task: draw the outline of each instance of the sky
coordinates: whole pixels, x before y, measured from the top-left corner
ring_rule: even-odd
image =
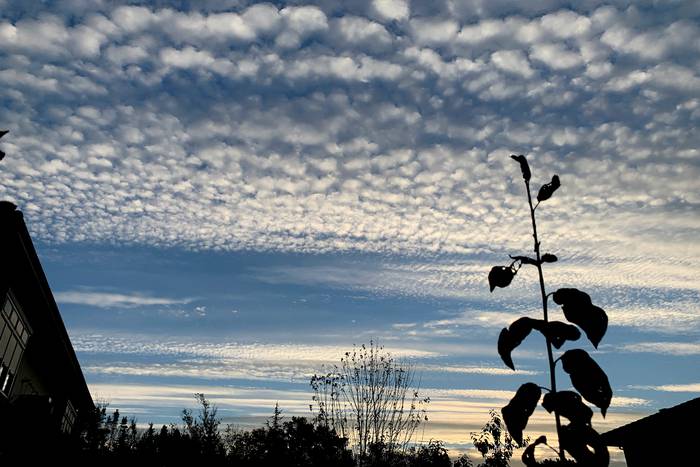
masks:
[[[609,314],[609,331],[596,351],[585,338],[569,346],[587,349],[609,375],[615,396],[607,418],[593,421],[599,432],[698,396],[700,353],[700,181],[700,3],[692,1],[442,1],[372,0],[254,3],[244,1],[150,2],[0,0],[0,126],[11,131],[0,143],[4,152],[0,197],[15,202],[23,213],[94,398],[136,417],[140,423],[177,421],[181,408],[194,406],[193,392],[203,392],[217,404],[225,421],[245,426],[265,420],[278,400],[286,414],[308,414],[310,376],[336,361],[355,344],[378,342],[395,356],[416,366],[424,393],[431,397],[426,433],[462,450],[468,448],[468,434],[487,422],[489,409],[503,406],[522,382],[548,382],[543,337],[533,335],[514,353],[515,373],[502,364],[495,348],[499,330],[517,317],[541,313],[536,272],[523,268],[509,288],[489,292],[487,278],[491,266],[509,264],[508,254],[532,254],[532,239],[522,177],[510,154],[527,154],[533,173],[533,190],[557,173],[563,186],[537,209],[542,248],[560,259],[545,268],[546,288],[577,287]],[[542,409],[534,414],[531,435],[553,430],[550,418]],[[558,379],[566,387],[570,380],[559,368]]]

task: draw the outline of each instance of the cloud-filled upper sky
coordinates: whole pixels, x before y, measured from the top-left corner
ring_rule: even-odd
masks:
[[[535,188],[559,173],[563,187],[538,209],[543,247],[561,258],[545,272],[551,287],[580,286],[609,312],[611,329],[599,353],[619,394],[639,403],[621,404],[642,413],[698,395],[700,353],[700,240],[700,135],[700,6],[697,2],[421,1],[393,0],[250,3],[243,1],[160,2],[0,1],[0,126],[11,130],[3,141],[1,198],[13,200],[24,213],[90,383],[110,386],[187,384],[220,387],[226,378],[259,388],[284,383],[290,390],[320,363],[333,358],[339,349],[375,337],[402,355],[424,363],[428,383],[443,390],[514,390],[527,374],[541,371],[541,345],[523,350],[525,374],[503,375],[494,344],[500,328],[513,318],[537,309],[535,274],[523,270],[510,289],[487,293],[487,269],[533,247],[521,176],[509,153],[528,154]],[[656,381],[634,370],[642,360],[657,367]]]

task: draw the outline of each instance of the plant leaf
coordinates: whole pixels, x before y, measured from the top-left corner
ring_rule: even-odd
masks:
[[[557,261],[558,259],[556,255],[548,253],[546,253],[541,256],[541,263],[553,263]]]
[[[507,405],[501,409],[503,418],[509,433],[518,444],[522,446],[523,438],[523,431],[527,425],[528,419],[534,411],[541,395],[541,391],[540,387],[533,383],[524,383],[517,391],[515,395]]]
[[[511,353],[530,333],[533,328],[539,328],[539,321],[528,317],[523,317],[512,322],[508,328],[503,328],[499,336],[498,343],[498,352],[505,364],[510,368],[515,370],[511,355]]]
[[[556,290],[553,295],[554,302],[562,306],[563,312],[567,320],[581,327],[596,349],[607,329],[608,321],[608,317],[604,310],[592,304],[590,296],[584,292],[574,288],[564,288]]]
[[[572,424],[561,426],[560,439],[561,447],[571,454],[579,465],[584,465],[588,467],[607,467],[609,464],[609,453],[606,445],[602,440],[600,435],[589,425]]]
[[[511,354],[514,349],[520,345],[533,329],[540,331],[558,350],[568,340],[577,340],[580,336],[580,332],[575,326],[556,321],[548,322],[527,317],[523,317],[518,319],[510,324],[509,328],[503,328],[499,335],[498,344],[498,352],[505,364],[512,369],[515,370]]]
[[[527,161],[524,155],[511,155],[510,157],[516,161],[519,162],[523,178],[528,183],[531,177],[531,172]]]
[[[579,339],[581,334],[579,330],[575,326],[558,321],[551,321],[544,324],[540,330],[550,341],[556,349],[560,349],[566,340],[574,341]]]
[[[550,413],[554,412],[568,419],[574,424],[590,425],[593,412],[586,404],[584,404],[580,395],[573,391],[559,391],[545,394],[542,403],[543,408]]]
[[[497,287],[504,288],[508,286],[511,282],[517,271],[511,267],[507,266],[494,266],[489,273],[488,278],[491,293]]]
[[[540,444],[547,444],[546,436],[542,435],[532,443],[527,446],[522,455],[521,459],[526,467],[534,467],[539,465],[536,460],[534,456],[536,446]]]
[[[608,378],[605,373],[595,361],[591,358],[587,352],[581,349],[574,349],[566,352],[560,357],[564,371],[570,375],[572,384],[584,399],[600,408],[604,418],[608,407],[609,407],[612,396],[612,390],[610,386]]]
[[[543,184],[539,191],[537,197],[538,202],[544,201],[550,198],[555,191],[560,187],[560,180],[557,174],[552,177],[551,183]]]

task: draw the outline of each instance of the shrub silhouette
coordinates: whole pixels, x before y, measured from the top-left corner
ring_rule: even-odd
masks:
[[[137,430],[135,420],[124,416],[117,410],[107,414],[107,404],[99,402],[92,417],[82,428],[82,446],[58,458],[74,464],[110,466],[137,465],[167,466],[176,465],[196,465],[250,467],[354,467],[359,464],[369,467],[463,467],[471,465],[465,455],[460,463],[452,463],[442,442],[435,440],[419,446],[412,446],[403,451],[389,450],[383,442],[371,443],[364,457],[355,456],[348,446],[348,439],[340,436],[327,425],[300,417],[284,418],[278,405],[264,426],[248,430],[236,429],[230,425],[221,430],[216,406],[208,401],[203,394],[194,394],[200,408],[196,412],[186,409],[181,412],[182,425],[171,424],[156,430],[151,423],[147,428]],[[54,452],[51,459],[57,459]]]
[[[64,458],[74,463],[79,460],[80,465],[120,466],[127,464],[162,466],[181,465],[232,466],[245,467],[325,467],[331,465],[338,467],[351,467],[355,465],[352,453],[347,447],[347,439],[338,436],[331,428],[314,424],[304,417],[293,417],[287,421],[282,420],[280,408],[276,407],[273,415],[265,426],[248,431],[236,430],[229,425],[221,431],[216,406],[210,403],[203,394],[194,394],[199,406],[197,413],[187,409],[182,411],[182,425],[164,425],[158,431],[151,423],[145,430],[137,430],[135,420],[122,416],[117,409],[109,416],[103,403],[98,404],[89,423],[83,427],[82,447]]]
[[[507,467],[515,449],[523,446],[527,444],[529,440],[524,439],[520,445],[514,440],[504,428],[503,421],[498,412],[492,409],[489,412],[490,419],[479,432],[471,432],[472,443],[482,456],[484,460],[478,467]]]
[[[508,266],[493,266],[488,276],[490,290],[509,286],[522,265],[535,266],[538,272],[543,314],[543,319],[523,317],[516,320],[500,332],[497,351],[508,368],[515,369],[511,354],[534,329],[545,336],[551,387],[546,388],[533,383],[526,383],[520,386],[513,398],[501,411],[509,433],[518,444],[522,443],[524,430],[541,397],[543,388],[547,392],[542,400],[542,406],[550,413],[554,413],[559,445],[559,465],[569,465],[564,452],[569,453],[579,465],[594,466],[608,466],[609,454],[599,435],[591,426],[592,411],[582,399],[598,407],[604,417],[612,399],[612,391],[606,374],[584,349],[568,350],[554,360],[552,346],[559,350],[567,341],[575,341],[581,337],[580,328],[596,349],[607,329],[608,319],[605,311],[592,304],[589,294],[573,288],[562,288],[550,293],[546,292],[542,264],[556,262],[558,257],[549,253],[541,254],[541,245],[537,235],[536,208],[543,202],[551,198],[561,184],[558,175],[554,175],[549,183],[543,185],[537,193],[537,203],[533,206],[530,188],[531,171],[525,155],[511,155],[512,159],[519,163],[524,181],[531,218],[534,241],[534,258],[526,256],[509,256],[513,260]],[[556,362],[561,362],[563,370],[569,374],[573,387],[578,391],[558,391],[556,383]],[[539,465],[534,456],[536,446],[547,443],[546,437],[541,436],[525,449],[522,459],[526,466]],[[561,306],[564,316],[571,324],[548,320],[548,297]],[[568,419],[569,423],[562,426],[561,417]]]

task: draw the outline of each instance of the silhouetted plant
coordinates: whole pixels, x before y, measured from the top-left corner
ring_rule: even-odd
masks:
[[[206,457],[210,457],[215,456],[221,453],[222,447],[221,436],[219,430],[220,420],[217,416],[218,408],[205,398],[204,394],[196,392],[195,397],[200,407],[199,412],[196,418],[192,415],[192,411],[188,409],[183,410],[182,418],[185,425],[186,431],[195,446],[198,446],[199,454]]]
[[[533,383],[526,383],[521,386],[509,403],[502,410],[503,418],[510,434],[517,443],[522,443],[523,430],[541,398],[542,389],[547,390],[541,405],[550,413],[554,413],[556,428],[559,440],[559,462],[563,465],[568,464],[564,454],[568,452],[580,465],[595,466],[606,466],[609,462],[608,450],[591,424],[592,410],[582,401],[582,397],[599,408],[604,417],[613,395],[607,376],[584,349],[568,350],[554,360],[552,348],[560,349],[565,342],[579,339],[581,333],[576,326],[562,322],[548,320],[548,300],[550,296],[556,304],[561,305],[565,319],[582,329],[596,349],[606,331],[608,319],[603,309],[593,305],[588,294],[573,288],[562,288],[550,293],[546,292],[542,265],[557,262],[557,257],[549,253],[541,254],[535,215],[537,207],[552,196],[561,185],[558,175],[553,176],[551,182],[544,184],[537,193],[537,204],[533,205],[530,189],[531,170],[524,155],[511,155],[513,159],[519,163],[525,184],[533,231],[535,257],[521,256],[511,256],[512,262],[507,266],[494,266],[488,276],[491,293],[497,287],[508,287],[522,265],[533,265],[538,271],[543,313],[543,319],[519,318],[501,331],[498,341],[498,351],[506,366],[515,369],[510,353],[534,330],[541,332],[545,338],[549,367],[550,387],[546,388]],[[564,371],[570,375],[572,385],[578,392],[556,390],[556,363],[560,361]],[[538,465],[534,455],[536,446],[547,443],[545,436],[541,436],[524,450],[522,459],[526,466]],[[560,417],[568,419],[568,425],[562,425]]]
[[[82,418],[81,439],[82,449],[87,452],[95,453],[106,448],[106,441],[109,434],[109,429],[105,422],[108,418],[107,411],[108,404],[103,401],[96,401],[94,410]]]
[[[266,426],[248,431],[235,431],[231,427],[227,428],[224,441],[229,464],[245,467],[287,466],[292,467],[353,467],[354,463],[351,452],[347,447],[347,439],[339,437],[334,431],[326,426],[317,425],[301,417],[293,417],[287,421],[282,421],[281,410],[276,406],[273,418],[267,422]]]
[[[431,440],[426,444],[422,444],[418,446],[412,446],[402,451],[388,449],[382,442],[370,444],[367,454],[363,459],[357,459],[359,465],[363,465],[369,467],[453,467],[447,451],[442,441],[436,440]]]
[[[412,450],[414,459],[411,465],[418,467],[452,467],[452,463],[450,460],[447,450],[444,446],[443,442],[438,440],[430,440],[428,444],[424,444]]]
[[[262,427],[246,431],[229,426],[221,430],[216,408],[201,394],[194,394],[199,406],[199,411],[183,410],[181,425],[171,424],[156,430],[151,423],[145,429],[137,430],[134,420],[123,415],[117,410],[108,416],[105,403],[98,406],[90,424],[84,427],[82,449],[68,452],[62,457],[80,465],[99,465],[103,467],[130,465],[142,465],[163,466],[199,464],[210,466],[265,467],[353,467],[359,464],[369,467],[466,467],[471,465],[466,455],[452,465],[443,443],[437,440],[418,446],[411,446],[404,450],[389,450],[384,442],[370,443],[366,457],[356,457],[348,447],[348,439],[340,436],[331,427],[300,417],[283,417],[281,409],[276,404],[273,414]],[[0,466],[5,458],[0,454]]]
[[[455,460],[453,464],[453,467],[473,467],[473,464],[471,460],[468,455],[469,454],[463,453],[456,459]]]
[[[339,365],[335,365],[329,373],[312,376],[310,384],[314,392],[312,410],[316,409],[315,421],[319,424],[332,428],[342,437],[348,438],[361,464],[370,456],[370,447],[375,450],[380,447],[388,453],[396,451],[405,451],[413,440],[417,429],[427,418],[427,405],[430,399],[419,394],[419,386],[415,380],[415,371],[409,364],[397,361],[379,345],[371,341],[369,346],[363,345],[354,348],[352,352],[346,352]]]
[[[503,421],[496,410],[489,410],[490,419],[484,426],[480,432],[472,432],[471,436],[473,444],[482,456],[484,460],[478,467],[507,467],[515,449],[526,446],[530,439],[523,439],[521,443],[516,442],[505,428]]]

